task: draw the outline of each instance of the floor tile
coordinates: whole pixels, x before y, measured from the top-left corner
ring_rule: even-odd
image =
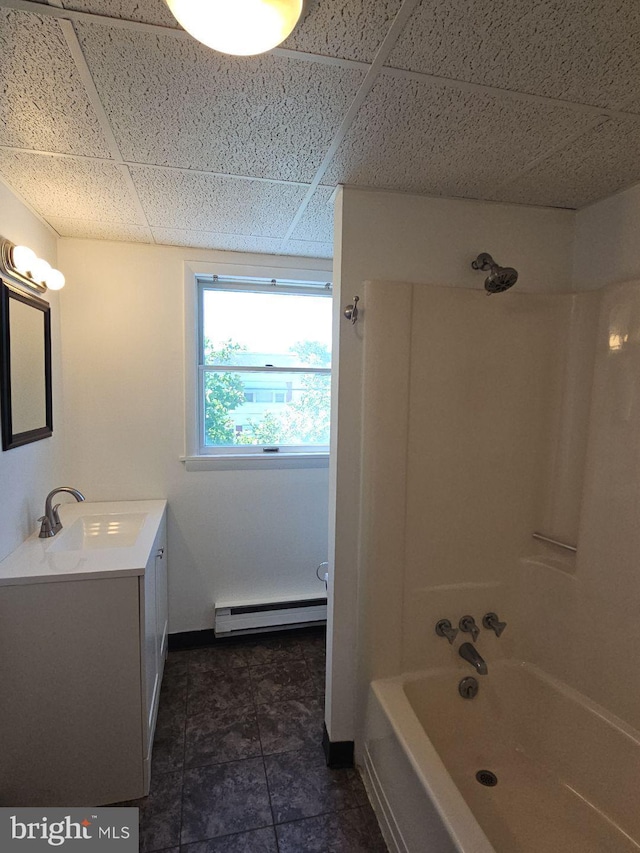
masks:
[[[158,716],[160,724],[183,721],[186,713],[187,689],[187,675],[186,671],[165,672],[160,692]]]
[[[262,759],[258,758],[186,770],[184,776],[182,832],[181,843],[185,844],[272,825],[272,819],[265,773]]]
[[[252,831],[182,846],[180,853],[278,853],[276,838],[274,829],[270,827]]]
[[[308,749],[269,756],[265,757],[265,766],[275,824],[316,816],[328,812],[334,812],[349,808],[354,808],[358,805],[349,770],[332,770],[327,767],[322,749],[319,745],[314,749]]]
[[[156,774],[182,770],[184,764],[185,742],[185,718],[181,719],[172,718],[165,723],[159,712],[155,733],[152,755],[152,773]]]
[[[369,805],[369,799],[362,779],[357,769],[353,768],[346,771],[350,777],[352,789],[356,798],[357,805]]]
[[[306,659],[307,668],[310,673],[315,686],[320,696],[324,696],[326,683],[326,663],[324,657],[318,657],[316,658]]]
[[[281,663],[288,661],[299,660],[303,658],[303,651],[301,643],[296,635],[292,634],[291,636],[267,637],[243,643],[243,653],[249,665],[256,666],[267,664]]]
[[[279,853],[382,853],[387,849],[377,827],[372,825],[370,812],[364,807],[279,825],[276,829],[279,849]]]
[[[308,661],[325,661],[326,657],[326,640],[324,632],[318,632],[305,637],[300,641],[305,659]]]
[[[255,710],[251,708],[242,708],[195,715],[187,719],[186,738],[185,766],[189,768],[261,756],[261,747]]]
[[[180,843],[180,836],[182,784],[182,772],[164,774],[156,774],[152,776],[150,793],[146,798],[119,804],[120,805],[140,808],[140,853],[151,853],[151,851],[165,851]]]
[[[247,659],[242,646],[238,644],[226,643],[221,643],[211,647],[196,649],[189,653],[189,668],[191,672],[205,672],[215,670],[247,666]]]
[[[169,652],[165,661],[164,669],[165,675],[170,673],[185,672],[187,671],[190,652],[186,651],[172,651]]]
[[[200,714],[245,707],[254,705],[248,668],[236,668],[234,669],[189,673],[187,712],[189,716]]]
[[[256,708],[262,748],[265,755],[317,746],[322,742],[324,715],[324,702],[316,698],[309,698],[261,705]]]
[[[303,659],[259,666],[250,666],[249,670],[256,704],[263,704],[300,698],[317,695],[317,686]]]

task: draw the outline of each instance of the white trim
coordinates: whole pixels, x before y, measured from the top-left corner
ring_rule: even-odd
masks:
[[[221,470],[256,470],[329,468],[329,452],[310,453],[306,452],[288,453],[279,452],[274,454],[256,453],[233,454],[181,457],[180,461],[184,464],[186,472],[203,472]]]

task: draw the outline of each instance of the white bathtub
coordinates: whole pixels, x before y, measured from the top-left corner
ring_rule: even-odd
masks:
[[[637,853],[640,849],[640,734],[590,701],[531,665],[507,661],[491,664],[488,676],[477,676],[480,689],[475,699],[465,700],[458,694],[458,682],[467,673],[458,669],[434,670],[371,683],[366,722],[364,763],[376,808],[391,849],[411,853],[578,853]],[[477,771],[491,770],[499,778],[496,787],[485,787],[476,780]]]

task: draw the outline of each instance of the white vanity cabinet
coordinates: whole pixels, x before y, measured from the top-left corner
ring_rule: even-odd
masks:
[[[166,531],[166,503],[161,500],[111,503],[65,505],[60,509],[64,528],[53,540],[30,539],[0,564],[0,806],[97,806],[134,799],[149,793],[151,754],[168,634]],[[126,517],[135,513],[134,533]],[[126,531],[121,544],[118,540],[119,530]]]

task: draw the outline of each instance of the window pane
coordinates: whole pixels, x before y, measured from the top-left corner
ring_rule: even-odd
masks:
[[[301,367],[310,366],[327,368],[331,366],[331,323],[332,301],[330,297],[317,295],[297,295],[289,293],[259,293],[205,289],[203,293],[203,333],[204,343],[203,364],[210,365]]]
[[[329,445],[331,376],[325,374],[301,373],[236,373],[219,370],[204,372],[204,424],[205,446],[288,445]]]

